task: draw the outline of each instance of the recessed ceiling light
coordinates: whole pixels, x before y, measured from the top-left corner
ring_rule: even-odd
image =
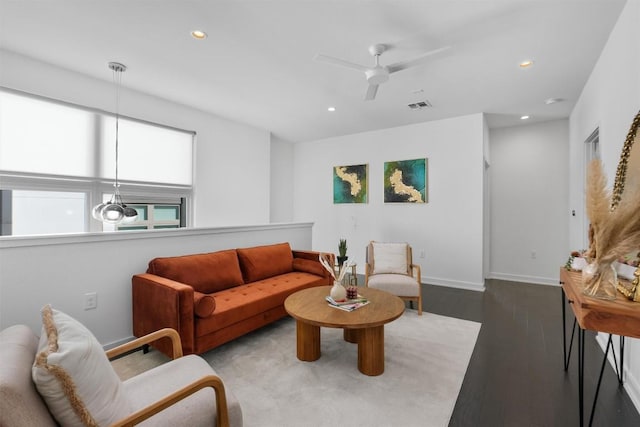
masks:
[[[534,64],[533,60],[526,60],[519,63],[519,67],[525,69],[530,67]]]
[[[332,106],[331,106],[326,109],[330,112],[332,112],[336,111],[336,108]]]
[[[526,120],[530,118],[530,116],[528,115],[524,115],[519,118],[522,120]]]
[[[191,32],[191,36],[196,39],[201,40],[207,38],[207,34],[204,31],[200,30],[194,30],[192,31]]]
[[[554,104],[557,103],[562,102],[565,100],[562,98],[547,98],[549,99],[545,100],[545,104],[548,105]]]

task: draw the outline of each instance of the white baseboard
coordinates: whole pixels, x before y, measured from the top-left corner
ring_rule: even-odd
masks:
[[[537,284],[559,286],[559,281],[557,277],[552,278],[548,278],[544,277],[523,275],[517,275],[505,273],[494,272],[490,272],[488,278],[509,281],[521,282]]]
[[[629,363],[625,362],[623,377],[624,381],[624,387],[632,402],[638,411],[640,413],[640,379],[635,377],[629,368]],[[603,351],[603,354],[606,349],[607,343],[609,335],[604,333],[598,333],[596,336],[596,341]],[[619,364],[620,359],[619,356],[619,345],[614,336],[613,346],[616,352],[616,356]],[[615,370],[615,365],[612,353],[610,352],[607,357],[609,363]],[[628,361],[630,348],[627,346],[625,349],[625,360]]]
[[[122,339],[103,345],[103,349],[106,351],[131,341],[135,339],[137,337],[131,336],[130,337]]]
[[[422,283],[454,288],[484,292],[485,288],[484,283],[465,282],[439,278],[433,277],[428,277],[422,276]]]

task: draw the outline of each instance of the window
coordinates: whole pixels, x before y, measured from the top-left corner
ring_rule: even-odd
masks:
[[[127,206],[134,208],[138,212],[138,216],[136,220],[129,224],[118,224],[117,231],[151,229],[170,229],[184,227],[182,220],[183,217],[181,213],[184,209],[184,199],[178,204],[137,204],[127,203]]]
[[[108,200],[113,192],[113,181],[115,173],[115,118],[109,113],[46,99],[0,88],[0,221],[3,235],[67,233],[91,231],[110,231],[115,228],[91,219],[91,207],[101,201]],[[121,118],[119,125],[119,171],[120,191],[127,204],[146,212],[145,219],[131,224],[122,224],[118,229],[149,229],[186,227],[188,220],[189,204],[192,194],[192,170],[194,133],[129,118]]]

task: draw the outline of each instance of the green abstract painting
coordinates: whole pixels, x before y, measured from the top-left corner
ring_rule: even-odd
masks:
[[[384,203],[427,203],[427,158],[419,159],[385,162],[384,167]]]
[[[334,203],[367,203],[368,164],[361,164],[363,165],[337,166],[333,168],[333,197]]]

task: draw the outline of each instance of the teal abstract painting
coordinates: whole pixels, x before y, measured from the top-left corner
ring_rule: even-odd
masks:
[[[384,203],[427,203],[427,158],[397,161],[385,162],[384,167]]]
[[[333,200],[335,204],[346,203],[367,203],[368,164],[362,164],[362,165],[340,166],[333,167]]]

